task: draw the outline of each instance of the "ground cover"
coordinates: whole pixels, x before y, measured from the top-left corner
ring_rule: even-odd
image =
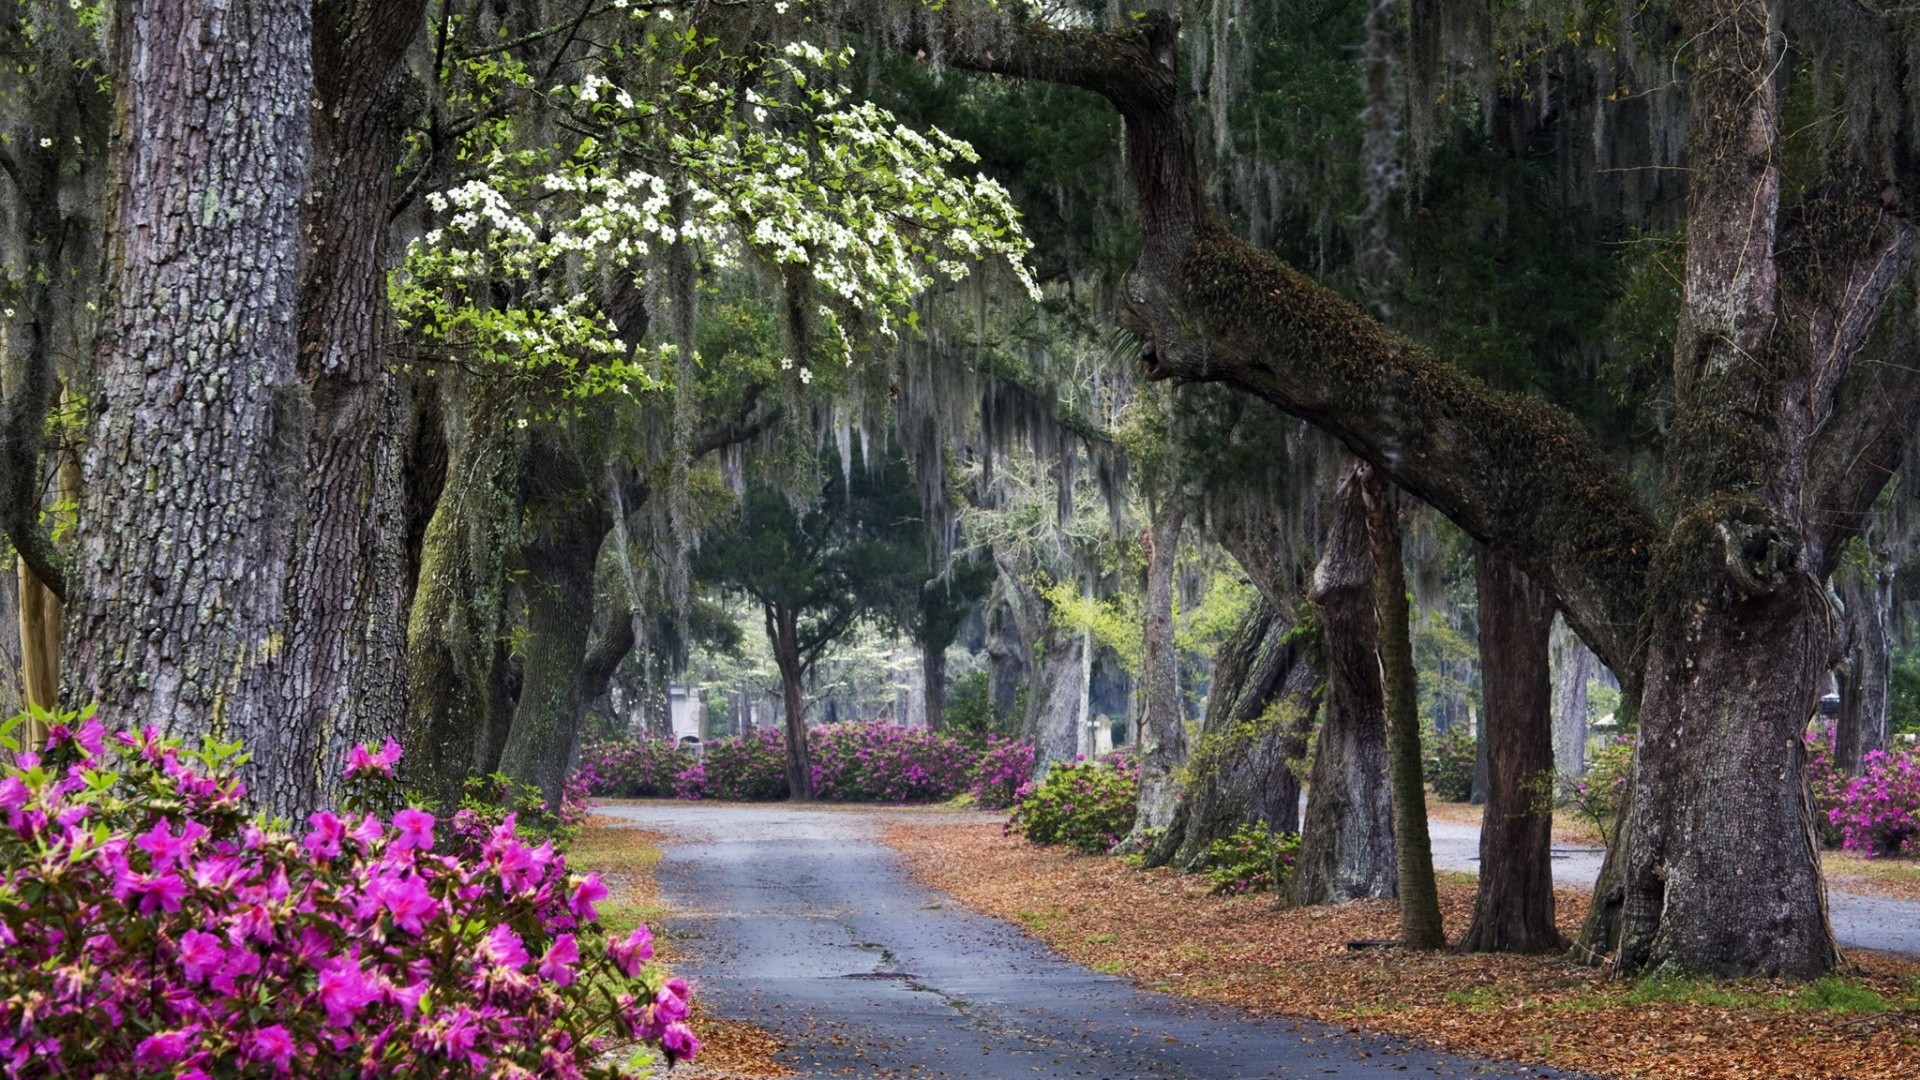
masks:
[[[569,848],[569,858],[577,867],[598,872],[611,895],[600,906],[601,919],[611,933],[622,934],[643,922],[656,929],[656,955],[670,966],[678,960],[677,936],[670,923],[671,909],[662,896],[655,873],[663,853],[663,835],[654,831],[632,827],[614,819],[597,816],[590,820]],[[772,1057],[783,1045],[767,1032],[747,1022],[716,1016],[696,992],[691,1022],[702,1043],[697,1061],[676,1067],[673,1075],[691,1080],[730,1080],[734,1078],[772,1078],[789,1075]]]
[[[1258,1010],[1307,1017],[1418,1038],[1453,1051],[1536,1062],[1608,1076],[1664,1078],[1824,1078],[1866,1080],[1920,1076],[1920,964],[1882,954],[1852,953],[1855,974],[1799,987],[1757,980],[1726,984],[1649,980],[1617,981],[1558,957],[1463,956],[1349,948],[1348,941],[1391,939],[1398,931],[1397,907],[1389,901],[1281,912],[1265,897],[1208,896],[1205,876],[1132,869],[1118,859],[1074,855],[1003,836],[997,826],[893,820],[884,835],[917,878],[979,911],[1013,921],[1073,960],[1159,990]],[[1456,939],[1470,920],[1472,876],[1446,873],[1440,883],[1447,929]],[[1585,911],[1585,893],[1558,893],[1559,924],[1570,934]]]

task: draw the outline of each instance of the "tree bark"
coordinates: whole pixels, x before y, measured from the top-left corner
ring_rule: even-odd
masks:
[[[1553,759],[1549,638],[1555,614],[1549,597],[1517,568],[1481,544],[1476,551],[1480,646],[1490,778],[1480,840],[1480,871],[1472,924],[1458,947],[1461,952],[1553,952],[1565,947],[1555,926],[1551,849]]]
[[[1140,726],[1139,769],[1139,795],[1133,829],[1119,846],[1128,851],[1138,850],[1172,822],[1178,791],[1179,770],[1187,763],[1188,749],[1184,719],[1178,700],[1177,661],[1173,637],[1173,579],[1179,540],[1187,511],[1181,502],[1171,501],[1161,506],[1146,534],[1148,560],[1143,635],[1143,693],[1146,717]]]
[[[1599,672],[1598,658],[1578,638],[1561,618],[1556,617],[1549,643],[1553,687],[1552,698],[1553,751],[1556,774],[1567,781],[1577,779],[1585,773],[1585,755],[1588,725],[1588,685]]]
[[[394,660],[404,653],[410,575],[406,564],[403,462],[410,440],[407,394],[390,369],[382,343],[388,333],[386,281],[391,262],[387,216],[401,150],[398,112],[402,59],[421,22],[425,0],[324,0],[314,5],[312,148],[303,231],[303,276],[299,298],[299,369],[313,412],[303,471],[307,481],[290,548],[285,672],[278,686],[280,719],[293,768],[276,770],[256,796],[262,807],[296,821],[345,795],[340,766],[351,746],[399,736],[404,723],[405,667]]]
[[[110,283],[100,344],[79,536],[79,596],[69,612],[72,701],[97,703],[115,724],[150,724],[172,735],[240,738],[252,756],[244,776],[253,789],[271,790],[279,773],[312,768],[286,736],[278,700],[285,659],[290,528],[299,505],[310,404],[296,372],[301,206],[307,173],[312,84],[310,5],[292,0],[235,0],[231,3],[130,0],[114,10],[113,79],[117,96],[111,162]]]
[[[803,687],[805,668],[799,645],[796,613],[782,606],[763,604],[769,639],[773,646],[774,657],[781,676],[785,713],[789,797],[794,800],[809,800],[813,798],[810,754]]]
[[[1832,578],[1843,607],[1847,646],[1840,714],[1835,725],[1832,765],[1849,776],[1859,776],[1866,753],[1886,750],[1890,737],[1889,723],[1893,573],[1877,558],[1869,565],[1843,565]]]
[[[944,712],[947,694],[946,675],[946,646],[929,642],[922,645],[922,665],[926,727],[930,731],[940,731],[944,724]]]
[[[1320,674],[1314,658],[1319,648],[1316,627],[1286,620],[1261,596],[1215,655],[1206,715],[1169,826],[1146,856],[1146,866],[1172,865],[1186,871],[1200,868],[1213,841],[1227,837],[1240,825],[1263,825],[1277,834],[1300,831],[1300,770],[1304,763],[1307,739],[1319,708]]]
[[[1084,651],[1084,635],[1049,625],[1041,633],[1035,677],[1030,685],[1026,731],[1036,748],[1036,775],[1042,774],[1055,763],[1074,760],[1081,745]]]
[[[1411,653],[1411,628],[1404,569],[1398,492],[1380,472],[1364,465],[1361,478],[1375,563],[1374,592],[1380,635],[1380,661],[1385,701],[1388,766],[1397,854],[1403,947],[1425,949],[1445,947],[1446,940],[1439,907],[1428,831],[1417,702],[1416,676]]]
[[[1295,867],[1291,902],[1301,905],[1339,903],[1354,899],[1394,897],[1401,891],[1400,869],[1395,859],[1395,823],[1389,785],[1388,751],[1379,614],[1376,602],[1377,550],[1370,539],[1365,490],[1372,471],[1357,463],[1343,477],[1310,598],[1318,620],[1327,691],[1325,716],[1315,744],[1304,827]]]

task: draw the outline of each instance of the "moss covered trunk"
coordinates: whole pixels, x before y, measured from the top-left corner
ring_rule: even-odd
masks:
[[[1161,504],[1145,535],[1148,548],[1143,636],[1142,694],[1145,712],[1139,727],[1140,786],[1134,826],[1120,846],[1127,851],[1137,851],[1172,823],[1181,767],[1187,764],[1188,750],[1184,716],[1180,707],[1173,625],[1173,579],[1179,540],[1186,514],[1184,504],[1170,502]]]
[[[1523,572],[1482,545],[1476,549],[1479,636],[1489,780],[1480,839],[1480,870],[1472,923],[1459,946],[1461,952],[1552,952],[1564,947],[1555,925],[1551,850],[1553,751],[1549,641],[1554,614],[1550,600]]]
[[[1214,655],[1211,689],[1200,737],[1189,760],[1174,811],[1165,831],[1146,854],[1148,866],[1171,865],[1186,870],[1199,868],[1212,842],[1226,837],[1241,825],[1263,825],[1276,832],[1299,832],[1300,772],[1320,697],[1316,628],[1286,620],[1262,595]]]
[[[1305,819],[1294,875],[1292,903],[1303,905],[1339,903],[1354,899],[1393,897],[1400,891],[1400,871],[1395,859],[1393,807],[1388,784],[1388,752],[1379,614],[1376,607],[1377,555],[1369,533],[1366,495],[1371,469],[1356,463],[1343,477],[1310,595],[1318,624],[1326,685],[1325,715],[1315,742]]]

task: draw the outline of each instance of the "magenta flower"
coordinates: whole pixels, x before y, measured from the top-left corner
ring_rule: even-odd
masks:
[[[654,953],[651,930],[645,925],[641,925],[632,931],[623,939],[608,942],[607,951],[623,974],[631,978],[639,974],[646,961],[652,959]]]
[[[159,1069],[180,1061],[187,1056],[188,1049],[199,1029],[198,1025],[191,1025],[185,1028],[158,1033],[148,1037],[139,1044],[134,1053],[134,1064],[142,1068]]]
[[[569,907],[575,916],[589,922],[597,920],[598,914],[594,903],[607,897],[609,893],[597,873],[591,873],[577,880],[569,896]]]
[[[483,940],[481,947],[481,954],[493,964],[514,968],[522,967],[531,960],[525,949],[521,938],[505,923],[492,928]]]
[[[178,948],[178,954],[184,974],[190,983],[200,983],[225,963],[226,955],[218,937],[212,934],[199,931],[189,931],[181,936]]]
[[[433,814],[414,808],[406,808],[394,814],[393,823],[400,834],[394,845],[395,850],[415,849],[429,852],[434,846],[434,828],[436,820]]]
[[[271,1064],[277,1073],[284,1075],[290,1072],[295,1047],[287,1029],[278,1023],[250,1032],[243,1042],[246,1061],[256,1064]]]
[[[572,985],[576,977],[572,966],[580,960],[575,934],[564,933],[557,936],[541,960],[538,971],[541,977],[562,986]]]
[[[309,816],[310,831],[303,841],[303,846],[315,859],[330,859],[340,855],[340,845],[346,834],[345,825],[335,814],[322,811]]]
[[[661,1036],[662,1046],[672,1060],[692,1059],[696,1055],[701,1044],[688,1025],[682,1022],[675,1022],[667,1025]]]

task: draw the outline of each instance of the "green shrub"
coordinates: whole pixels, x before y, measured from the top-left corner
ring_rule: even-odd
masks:
[[[1015,795],[1014,810],[1006,831],[1023,835],[1033,843],[1064,844],[1088,853],[1105,853],[1130,831],[1135,816],[1138,793],[1138,768],[1117,753],[1101,761],[1078,760],[1054,765],[1042,781],[1023,785]]]
[[[1428,752],[1424,762],[1425,779],[1437,797],[1445,801],[1468,802],[1471,797],[1476,761],[1476,744],[1474,736],[1463,726],[1456,726],[1436,736],[1430,734],[1427,742]]]
[[[1290,878],[1299,842],[1298,833],[1274,833],[1265,824],[1241,824],[1227,837],[1215,840],[1208,846],[1206,870],[1214,896],[1284,890]]]
[[[1560,804],[1591,824],[1604,840],[1608,840],[1619,806],[1631,777],[1633,754],[1633,740],[1623,735],[1606,740],[1590,753],[1585,774],[1576,780],[1564,781],[1559,786]]]

